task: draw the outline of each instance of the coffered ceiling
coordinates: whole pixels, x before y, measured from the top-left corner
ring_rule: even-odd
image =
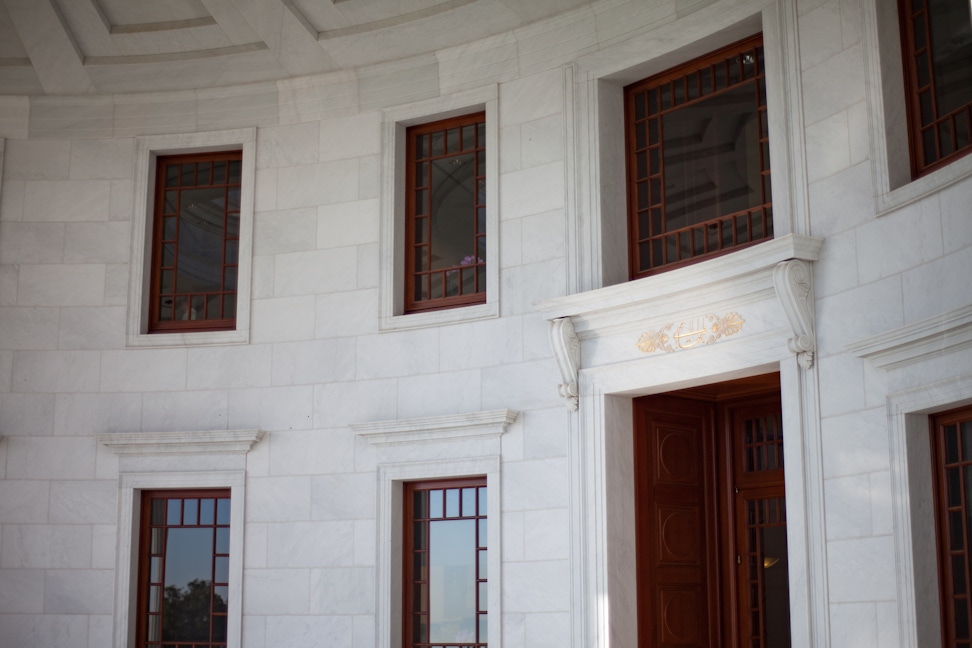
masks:
[[[590,0],[0,0],[0,94],[50,95],[69,94],[98,94],[191,89],[279,79],[351,69],[425,53],[505,32],[586,4]]]

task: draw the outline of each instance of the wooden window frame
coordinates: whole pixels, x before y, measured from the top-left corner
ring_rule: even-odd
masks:
[[[936,45],[932,42],[928,16],[928,6],[926,1],[918,10],[913,10],[914,0],[898,0],[898,13],[900,25],[909,144],[912,179],[917,179],[945,166],[972,152],[972,101],[945,115],[939,115],[936,94],[936,80],[932,62],[932,48]],[[927,124],[922,124],[921,97],[927,93],[932,120]],[[936,159],[926,160],[924,141],[930,132]],[[919,76],[922,56],[924,56],[928,83],[920,85]],[[924,45],[917,48],[916,27],[915,21],[921,21]],[[966,141],[963,146],[958,143],[957,124],[964,124]],[[942,150],[946,148],[943,130],[947,125],[950,129],[948,147],[951,151],[943,154]]]
[[[972,466],[972,447],[968,451],[961,449],[962,441],[958,424],[972,421],[972,407],[969,406],[929,416],[929,427],[935,511],[937,555],[942,641],[942,646],[972,646],[972,595],[970,579],[970,560],[972,556],[972,536],[966,523],[960,531],[963,548],[957,549],[951,546],[956,541],[950,518],[957,513],[964,524],[972,504],[968,499],[965,469]],[[959,455],[955,461],[948,461],[947,454],[946,427],[955,426],[955,448]],[[949,505],[949,466],[956,472],[959,502],[953,505]],[[964,603],[966,617],[964,638],[957,638],[956,607]],[[955,574],[953,562],[957,559],[964,562],[963,574],[965,582],[960,593],[956,591]]]
[[[628,216],[629,279],[636,279],[692,264],[745,248],[773,238],[773,207],[770,180],[769,139],[766,80],[762,34],[757,34],[625,87],[624,91],[625,157]],[[757,142],[761,183],[759,204],[737,212],[721,214],[704,222],[691,224],[670,232],[665,229],[663,132],[661,123],[663,116],[748,84],[754,87],[754,106],[757,116]],[[671,100],[667,106],[658,104],[655,113],[648,110],[643,116],[636,108],[636,99],[657,91],[661,102],[662,88],[669,89]],[[637,126],[644,122],[646,132],[652,119],[657,120],[658,137],[653,142],[646,133],[643,143],[638,141]],[[715,67],[720,64],[724,66],[726,86],[716,88]],[[746,77],[742,57],[752,55],[753,73]],[[728,64],[733,57],[739,61],[737,77],[733,77]],[[639,154],[645,157],[646,176],[639,176]],[[703,71],[711,81],[706,92]],[[658,163],[653,165],[650,158],[657,151]],[[680,92],[682,98],[676,103],[676,95]],[[645,265],[644,255],[650,258]]]
[[[405,281],[404,310],[406,314],[434,310],[486,303],[487,275],[486,247],[490,244],[487,240],[486,211],[487,207],[486,122],[486,111],[473,113],[409,127],[406,131],[405,169],[405,236],[404,271]],[[430,208],[418,214],[417,195],[427,195],[430,202],[435,188],[431,186],[431,168],[426,173],[426,185],[417,186],[416,166],[424,159],[429,165],[433,160],[453,157],[459,154],[472,153],[475,167],[473,178],[474,204],[472,214],[474,238],[471,245],[474,251],[472,263],[454,267],[432,270],[429,265],[434,243],[428,224],[431,220]],[[416,140],[420,136],[455,128],[461,134],[466,126],[473,126],[476,140],[471,149],[466,141],[462,140],[458,152],[435,154],[428,150],[423,158],[417,157]],[[431,296],[433,283],[440,282],[441,297],[416,298],[416,282],[428,279],[427,293]],[[473,292],[461,294],[466,273],[472,274]],[[454,278],[461,293],[446,297],[448,282]],[[424,258],[418,251],[426,248],[426,262],[417,268],[416,260]],[[427,228],[420,243],[415,237],[420,228]],[[448,143],[443,147],[448,151]]]
[[[240,233],[243,150],[226,151],[159,156],[156,161],[155,196],[152,222],[148,333],[194,332],[235,330],[237,320],[240,256]],[[223,240],[222,266],[219,291],[198,295],[178,292],[178,286],[175,279],[178,275],[179,251],[180,203],[177,203],[172,238],[167,240],[165,230],[166,192],[174,189],[180,192],[183,188],[224,187]],[[161,286],[163,272],[172,272],[172,302],[183,296],[191,310],[194,297],[200,298],[207,309],[210,297],[217,295],[221,310],[227,307],[227,299],[232,301],[233,316],[205,319],[160,319],[160,301],[163,297]],[[192,164],[225,161],[227,165],[225,183],[200,183],[195,174],[192,183],[184,186],[180,182],[174,187],[167,187],[166,177],[167,169],[186,163]],[[172,270],[163,270],[163,249],[166,244],[174,247]],[[232,180],[229,169],[230,163],[236,163],[241,175],[236,182]],[[230,209],[229,192],[235,188],[239,197],[235,209]],[[230,290],[226,287],[226,272],[234,273],[236,285]],[[230,246],[236,249],[235,259],[227,259]],[[228,223],[234,216],[237,223],[234,234]],[[174,311],[178,308],[174,302],[171,307]]]
[[[165,614],[164,589],[165,564],[167,556],[166,535],[163,530],[161,551],[151,552],[152,527],[167,529],[173,527],[206,527],[231,529],[232,517],[229,523],[219,523],[215,507],[213,524],[184,524],[171,524],[166,520],[160,525],[152,525],[150,502],[154,499],[224,499],[232,501],[230,488],[207,489],[149,490],[140,490],[140,510],[138,526],[139,533],[136,618],[135,625],[135,644],[137,648],[163,648],[191,646],[191,648],[228,648],[228,637],[218,640],[212,637],[213,626],[210,622],[210,639],[206,641],[166,641],[162,634]],[[150,567],[153,555],[159,557],[161,577],[159,599],[159,611],[157,615],[149,611]],[[212,570],[215,574],[215,559],[225,557],[229,574],[226,583],[211,582],[211,588],[234,586],[230,583],[232,571],[229,567],[230,554],[217,554],[214,546]],[[147,637],[149,616],[158,616],[159,640],[151,640]],[[210,616],[224,616],[229,633],[229,595],[227,594],[224,611],[215,612],[210,601]]]
[[[488,521],[488,493],[486,511],[480,509],[480,498],[476,496],[476,512],[471,516],[464,510],[459,517],[445,516],[438,518],[415,518],[413,494],[417,491],[464,488],[487,488],[487,476],[448,478],[405,482],[402,491],[402,505],[404,518],[402,552],[402,648],[433,648],[452,644],[415,642],[413,618],[423,613],[416,610],[415,585],[424,581],[415,574],[413,554],[422,549],[415,549],[415,522],[424,522],[427,530],[429,522],[435,519],[471,519]],[[480,533],[477,525],[476,544],[476,599],[477,617],[475,641],[461,640],[455,644],[464,648],[487,648],[488,642],[478,640],[484,617],[488,620],[491,613],[488,606],[489,572],[481,579],[479,551],[499,551],[495,548],[480,545]],[[482,583],[487,585],[487,601],[481,601]],[[427,597],[431,588],[426,586],[424,590]],[[422,608],[427,611],[427,601]]]

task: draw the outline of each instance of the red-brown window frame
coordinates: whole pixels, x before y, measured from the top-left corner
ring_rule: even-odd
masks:
[[[214,489],[144,490],[140,491],[140,510],[138,544],[138,563],[135,648],[167,648],[171,645],[188,648],[227,648],[227,640],[216,641],[211,638],[209,642],[166,641],[162,638],[164,610],[164,585],[166,553],[165,549],[166,539],[162,538],[163,548],[160,568],[163,588],[160,592],[159,633],[159,640],[150,642],[147,636],[148,630],[150,574],[151,557],[154,555],[151,550],[151,530],[154,525],[151,524],[151,509],[150,502],[154,499],[231,499],[231,489]],[[216,612],[210,602],[210,615],[226,617],[228,626],[228,610]],[[230,527],[232,523],[219,525],[215,510],[213,528]],[[212,585],[229,587],[230,583],[213,583]],[[163,529],[181,525],[170,525],[166,519]],[[214,558],[223,556],[214,554]]]
[[[485,160],[486,144],[485,129],[486,115],[484,111],[409,127],[406,131],[406,170],[405,174],[406,198],[404,271],[405,275],[405,313],[451,308],[486,302],[486,263],[485,254],[480,255],[480,248],[486,240],[486,167]],[[415,268],[418,248],[426,247],[430,250],[433,244],[428,226],[432,216],[416,214],[416,197],[422,189],[431,196],[431,169],[426,174],[428,185],[416,186],[416,167],[420,159],[430,164],[432,160],[453,157],[459,153],[447,153],[433,156],[429,151],[424,158],[417,158],[416,143],[417,136],[455,129],[462,133],[464,126],[473,125],[476,141],[473,149],[463,140],[459,150],[462,154],[473,153],[475,167],[474,178],[474,207],[472,212],[474,237],[473,246],[475,261],[467,265],[433,270],[427,265],[419,269]],[[434,298],[416,299],[416,282],[428,277],[428,282],[441,281],[441,292],[445,295],[448,276],[453,273],[457,277],[460,291],[463,283],[462,273],[473,272],[474,292]],[[423,242],[416,241],[416,228],[427,227]],[[431,250],[424,258],[431,259]]]
[[[415,518],[413,494],[417,491],[462,488],[487,488],[487,480],[485,476],[450,478],[405,482],[403,486],[403,542],[402,567],[402,648],[426,648],[444,645],[440,643],[418,643],[413,640],[415,611],[414,585],[421,582],[414,574],[415,530]],[[477,589],[476,594],[477,610],[482,610],[483,606],[480,601],[480,584],[488,582],[488,578],[480,578],[479,569],[479,560],[477,559]],[[486,648],[488,642],[464,641],[455,644],[464,648]],[[488,521],[487,511],[481,510],[478,496],[476,518]],[[477,532],[477,551],[496,551],[499,549],[480,545]],[[478,612],[478,616],[488,616],[488,608],[486,612]],[[466,514],[461,517],[448,519],[470,519]],[[477,634],[480,623],[477,617]],[[453,644],[443,644],[449,647]],[[419,518],[420,521],[428,518]]]
[[[629,279],[636,279],[664,272],[736,251],[773,238],[772,200],[770,178],[768,123],[762,34],[757,34],[625,87],[624,92],[624,107],[627,202],[628,208]],[[726,214],[669,232],[664,229],[664,166],[662,116],[750,83],[755,87],[754,104],[757,114],[759,161],[761,177],[761,203],[741,211]],[[658,104],[659,111],[638,116],[635,104],[636,97],[664,87],[669,88],[669,106]],[[644,147],[638,145],[637,125],[644,122],[647,132],[649,119],[658,119],[658,136],[653,142],[646,133]],[[661,256],[663,260],[642,270],[642,250],[644,245],[649,256]],[[724,66],[727,85],[715,88],[715,68],[718,64]],[[638,153],[647,157],[648,177],[638,178]],[[752,54],[755,62],[753,76],[746,76],[742,56]],[[738,80],[733,80],[728,60],[736,58],[739,66]],[[639,204],[639,183],[643,185],[645,193],[662,194],[657,198],[647,198]],[[657,149],[660,161],[658,168],[651,164],[651,153]],[[705,69],[711,82],[705,92],[703,73]],[[659,228],[650,223],[653,218],[659,218]],[[659,184],[656,190],[649,190],[654,182]],[[703,252],[695,253],[700,241]],[[669,259],[673,245],[675,260]],[[675,104],[678,91],[683,98]],[[728,245],[724,243],[726,236],[732,240]],[[689,97],[694,85],[695,97]],[[683,257],[686,246],[691,250]],[[657,216],[650,212],[660,210]]]
[[[898,7],[902,46],[911,169],[913,179],[919,178],[947,165],[972,152],[972,101],[946,115],[939,115],[935,90],[936,81],[932,60],[932,49],[931,32],[928,17],[928,4],[924,1],[918,10],[913,10],[913,0],[898,0]],[[928,124],[922,124],[921,96],[927,93],[930,106],[932,121]],[[927,160],[925,155],[924,138],[930,134],[937,158],[933,160]],[[929,83],[920,86],[919,75],[920,59],[924,56]],[[916,47],[916,21],[920,21],[925,45],[920,48]],[[964,122],[966,143],[959,146],[956,125]],[[945,144],[943,129],[946,125],[950,127],[949,141],[950,153],[942,154]]]
[[[968,501],[967,485],[966,469],[972,469],[972,448],[964,449],[959,424],[972,421],[972,406],[933,415],[929,420],[930,444],[934,491],[938,563],[938,573],[943,646],[972,645],[972,583],[970,579],[970,560],[972,556],[972,534],[965,523],[972,501]],[[961,605],[965,609],[966,618],[964,639],[957,637],[956,608]],[[955,425],[955,441],[956,461],[949,460],[946,428]],[[965,564],[961,571],[965,581],[960,592],[956,592],[954,560],[961,560]],[[950,475],[954,475],[951,486],[956,486],[958,503],[953,504],[949,501]],[[951,520],[957,513],[963,523],[961,529],[956,530]],[[952,537],[955,532],[959,534],[963,547],[958,549],[953,546],[958,538]]]
[[[234,330],[236,326],[236,319],[239,278],[237,273],[237,289],[225,290],[225,269],[234,268],[239,272],[239,225],[234,236],[228,229],[227,216],[233,214],[240,220],[239,206],[234,210],[228,210],[229,201],[227,195],[224,208],[222,276],[219,302],[224,302],[226,298],[232,296],[234,303],[234,316],[208,319],[160,321],[160,306],[163,265],[163,246],[167,243],[174,243],[176,249],[172,273],[177,276],[179,214],[176,215],[175,239],[166,239],[164,229],[165,214],[166,170],[170,165],[193,164],[220,161],[235,162],[242,166],[242,150],[163,156],[156,158],[156,173],[152,231],[152,258],[151,262],[148,333],[213,331]],[[241,189],[242,177],[238,183],[230,182],[229,171],[227,166],[226,182],[219,184],[198,184],[195,180],[192,185],[181,186],[181,182],[175,189],[193,188],[211,186],[223,186],[227,190],[234,188]],[[236,243],[237,254],[236,262],[227,262],[227,243]],[[174,296],[191,294],[172,292]]]

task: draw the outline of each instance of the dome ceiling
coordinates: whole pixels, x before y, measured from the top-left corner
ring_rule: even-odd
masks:
[[[97,94],[193,89],[279,79],[346,70],[423,54],[508,31],[586,4],[589,0],[0,0],[0,94],[38,95]]]

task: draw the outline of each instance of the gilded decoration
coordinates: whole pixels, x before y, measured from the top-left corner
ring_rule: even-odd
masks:
[[[650,330],[642,334],[636,345],[643,353],[652,353],[658,351],[673,352],[680,349],[688,349],[700,345],[712,344],[721,338],[733,335],[742,329],[744,321],[738,313],[731,312],[721,316],[711,314],[678,323],[667,324],[657,330]]]

